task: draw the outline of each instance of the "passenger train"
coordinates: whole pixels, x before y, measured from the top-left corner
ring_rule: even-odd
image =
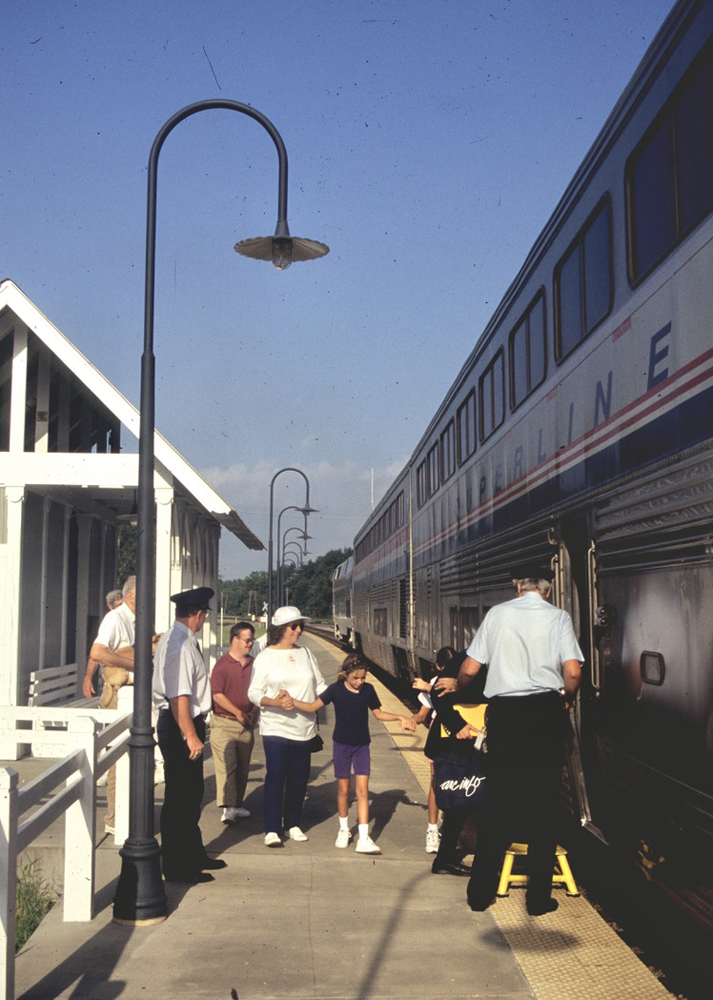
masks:
[[[512,564],[547,560],[555,574],[554,601],[571,613],[587,663],[578,701],[567,791],[584,828],[638,863],[646,879],[703,927],[713,931],[713,813],[711,757],[713,731],[713,0],[680,0],[667,18],[407,463],[354,540],[353,605],[355,640],[370,659],[404,678],[422,673],[442,644],[465,648],[489,607],[512,597]]]

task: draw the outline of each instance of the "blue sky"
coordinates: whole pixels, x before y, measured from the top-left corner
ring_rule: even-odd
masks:
[[[290,163],[288,218],[292,234],[328,243],[330,255],[277,273],[270,265],[241,258],[232,250],[235,241],[275,231],[278,162],[270,137],[255,121],[228,111],[211,111],[190,118],[169,135],[159,161],[156,310],[157,426],[267,543],[270,480],[277,469],[296,465],[311,479],[311,555],[348,545],[370,511],[372,469],[377,501],[408,457],[672,5],[669,0],[491,0],[73,0],[15,0],[5,6],[0,44],[3,150],[0,160],[0,277],[9,277],[136,404],[142,345],[147,160],[157,130],[178,110],[195,101],[219,97],[250,104],[271,119],[285,140]],[[224,536],[220,569],[227,578],[266,568],[266,559]],[[303,478],[287,473],[276,480],[275,510],[304,500]]]

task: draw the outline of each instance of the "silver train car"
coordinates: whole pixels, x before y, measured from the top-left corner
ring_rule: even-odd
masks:
[[[511,567],[515,562],[548,560],[555,573],[554,600],[573,616],[586,661],[569,780],[572,805],[585,828],[638,863],[646,878],[694,919],[697,926],[713,930],[713,812],[711,755],[713,728],[713,0],[680,0],[666,20],[406,465],[354,540],[353,607],[357,639],[368,657],[396,675],[416,676],[444,643],[464,649],[489,607],[512,596]]]
[[[356,635],[354,625],[352,595],[353,554],[336,567],[331,576],[332,590],[332,607],[334,638],[342,644],[352,649],[356,649]]]

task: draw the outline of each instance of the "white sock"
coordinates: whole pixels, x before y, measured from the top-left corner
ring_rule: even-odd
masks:
[[[358,836],[360,840],[368,839],[368,823],[366,824],[358,824]]]
[[[344,817],[339,816],[339,824],[340,830],[349,830],[349,820],[348,816]]]
[[[434,823],[429,823],[427,828],[427,832],[436,832],[438,831],[438,827],[437,823],[433,824]]]

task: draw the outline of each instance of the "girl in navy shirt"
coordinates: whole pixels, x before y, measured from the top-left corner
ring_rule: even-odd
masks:
[[[294,707],[305,712],[315,712],[331,702],[335,709],[335,726],[333,734],[333,758],[335,775],[338,785],[337,799],[339,819],[339,830],[335,844],[337,848],[346,848],[351,838],[348,815],[352,767],[355,777],[358,824],[357,853],[380,854],[380,849],[368,835],[369,818],[368,787],[370,771],[370,759],[369,708],[380,721],[398,721],[403,731],[415,732],[415,724],[411,717],[384,711],[375,688],[366,681],[367,667],[357,654],[351,654],[344,661],[339,679],[324,691],[312,702],[301,702],[293,699]]]

